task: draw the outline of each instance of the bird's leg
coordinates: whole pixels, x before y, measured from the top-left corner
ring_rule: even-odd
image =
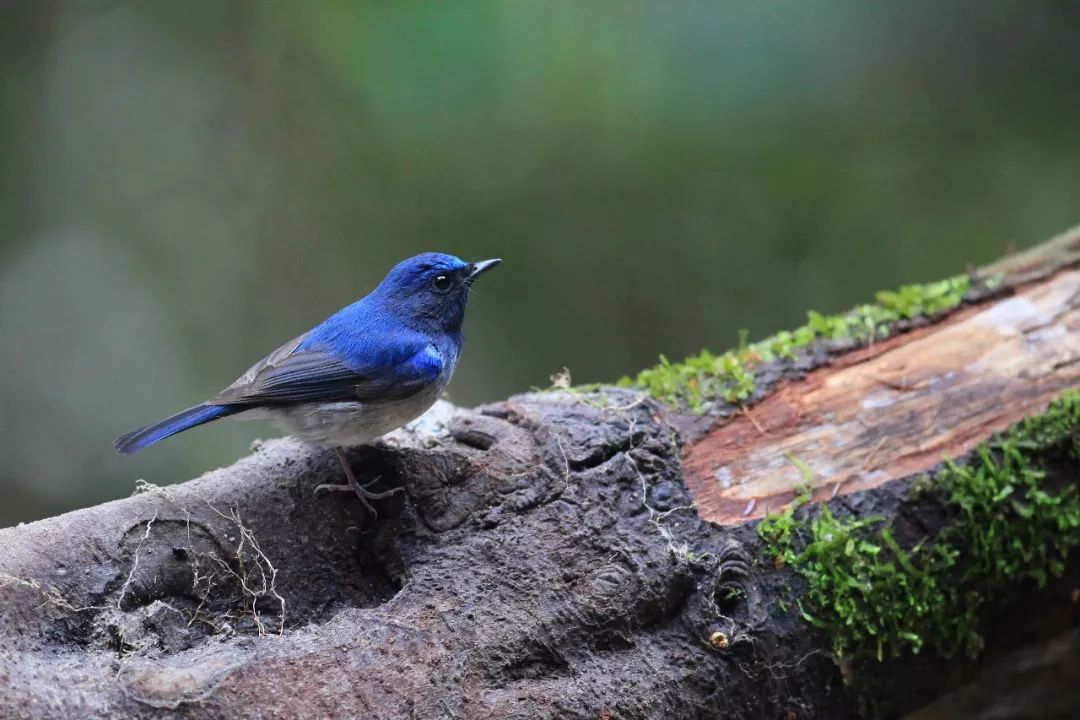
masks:
[[[339,447],[334,449],[343,469],[348,482],[347,484],[322,484],[315,487],[316,492],[323,490],[340,491],[353,490],[362,503],[372,514],[377,516],[377,513],[369,501],[373,499],[381,499],[395,494],[402,491],[402,487],[396,487],[386,491],[374,492],[366,489],[382,478],[378,477],[365,485],[361,485],[355,477],[342,449]]]

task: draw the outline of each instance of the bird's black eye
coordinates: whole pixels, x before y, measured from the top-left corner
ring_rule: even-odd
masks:
[[[436,290],[442,292],[448,291],[452,286],[452,280],[450,276],[443,274],[441,274],[432,279],[432,287]]]

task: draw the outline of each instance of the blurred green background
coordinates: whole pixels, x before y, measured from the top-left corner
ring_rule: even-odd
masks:
[[[801,322],[808,308],[839,311],[885,287],[952,274],[1043,239],[1080,221],[1080,13],[1077,4],[1050,2],[592,2],[171,2],[26,0],[0,9],[0,526],[130,494],[136,477],[166,484],[233,461],[270,426],[224,423],[182,435],[131,459],[112,454],[114,436],[211,395],[268,351],[368,291],[394,262],[428,248],[507,261],[479,286],[467,320],[469,343],[451,390],[452,400],[471,405],[540,385],[565,364],[577,381],[614,379],[667,356],[734,345],[741,327],[757,337]]]

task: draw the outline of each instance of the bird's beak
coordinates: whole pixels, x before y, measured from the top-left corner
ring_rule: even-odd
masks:
[[[471,282],[481,275],[502,262],[501,259],[495,258],[476,262],[471,265],[467,280]]]

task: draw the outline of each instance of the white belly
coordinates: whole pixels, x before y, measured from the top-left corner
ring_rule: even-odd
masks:
[[[403,400],[383,403],[341,402],[329,403],[316,403],[280,409],[259,409],[239,414],[238,418],[266,418],[274,420],[288,433],[308,443],[323,446],[351,446],[365,444],[416,419],[429,409],[438,398],[441,388],[434,386]]]

